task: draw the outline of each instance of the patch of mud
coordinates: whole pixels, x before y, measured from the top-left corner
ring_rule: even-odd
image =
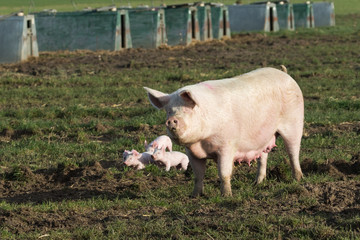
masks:
[[[0,201],[20,204],[24,203],[37,204],[42,204],[50,202],[59,202],[73,200],[83,200],[95,198],[116,199],[132,199],[141,198],[143,192],[156,188],[167,186],[174,186],[180,183],[189,182],[190,178],[186,174],[180,173],[173,178],[153,176],[145,171],[144,176],[138,176],[135,171],[121,171],[121,174],[115,174],[107,169],[116,167],[120,170],[124,170],[123,165],[113,161],[104,161],[95,163],[88,166],[68,166],[60,165],[55,169],[45,169],[33,171],[27,167],[18,167],[6,170],[0,183]],[[61,229],[72,228],[80,223],[84,226],[90,226],[99,225],[100,228],[107,228],[104,224],[114,218],[128,218],[145,215],[148,210],[154,213],[164,212],[162,208],[147,210],[142,209],[140,213],[136,210],[123,212],[117,209],[101,210],[85,209],[80,212],[68,211],[63,211],[56,209],[50,212],[36,211],[29,207],[20,207],[15,210],[0,209],[0,225],[5,226],[14,234],[32,231],[41,231],[45,232],[50,229]]]
[[[360,183],[357,181],[339,181],[337,182],[329,182],[317,184],[304,184],[304,188],[309,192],[307,193],[318,200],[318,204],[310,210],[316,211],[341,212],[348,209],[358,208],[358,213],[360,213]]]
[[[12,203],[42,203],[50,201],[77,200],[101,196],[111,199],[118,197],[127,197],[132,198],[140,196],[142,191],[150,189],[154,187],[161,186],[166,182],[166,185],[175,185],[177,180],[182,181],[181,179],[187,177],[183,174],[177,179],[162,178],[150,175],[146,177],[146,180],[136,181],[139,177],[135,176],[135,171],[130,171],[123,174],[114,174],[107,169],[111,167],[122,169],[123,165],[114,161],[112,162],[104,161],[102,162],[96,162],[92,165],[83,167],[59,165],[57,169],[45,169],[32,172],[28,167],[17,167],[13,169],[9,169],[3,174],[3,178],[0,182],[0,200]]]
[[[304,174],[320,173],[327,174],[337,179],[347,180],[345,179],[350,178],[357,176],[360,172],[360,153],[358,153],[352,157],[351,161],[339,160],[330,159],[326,162],[321,164],[314,163],[312,159],[304,159],[301,164],[301,167]]]
[[[192,176],[187,172],[179,174],[174,177],[155,176],[149,172],[140,176],[134,171],[123,171],[123,165],[113,161],[104,161],[85,166],[70,166],[60,165],[55,169],[47,169],[32,171],[27,167],[18,167],[14,169],[9,169],[3,174],[3,178],[0,182],[0,200],[9,203],[22,203],[41,204],[49,202],[59,202],[73,200],[82,200],[96,198],[117,199],[134,199],[142,197],[142,193],[157,188],[175,186],[179,184],[191,184]],[[339,161],[330,161],[326,164],[318,165],[308,159],[304,161],[302,166],[305,174],[312,172],[319,172],[329,174],[334,174],[339,177],[340,181],[316,184],[304,183],[291,190],[286,190],[287,196],[283,203],[281,191],[267,202],[261,200],[268,197],[259,191],[251,202],[244,203],[241,208],[247,211],[264,214],[287,214],[292,213],[320,214],[324,215],[329,223],[335,225],[340,222],[339,217],[360,214],[360,182],[349,179],[360,170],[360,159],[357,154],[351,162]],[[141,208],[141,210],[128,211],[116,209],[116,207],[104,210],[97,210],[85,209],[80,212],[55,210],[48,212],[37,211],[29,207],[20,207],[13,210],[0,209],[0,224],[6,226],[13,234],[34,231],[41,231],[45,232],[50,229],[71,229],[75,224],[80,222],[84,226],[91,225],[106,229],[105,222],[117,219],[142,218],[150,214],[159,216],[165,212],[164,208],[154,209]],[[280,181],[289,180],[289,166],[285,162],[278,167],[274,167],[269,170],[269,178],[276,179]],[[254,176],[256,168],[243,168],[233,176],[247,179]],[[305,197],[317,200],[310,206],[302,206],[299,199]],[[237,209],[239,204],[231,201],[223,207]],[[115,174],[107,168],[117,167],[121,173]],[[217,180],[213,184],[219,185]],[[213,212],[214,216],[220,212]],[[346,181],[341,180],[343,177]]]
[[[279,66],[279,59],[284,57],[283,53],[288,52],[290,48],[306,47],[313,43],[306,39],[302,39],[290,38],[285,35],[277,37],[269,37],[265,34],[241,34],[233,36],[233,38],[221,41],[215,40],[204,42],[197,42],[187,47],[180,46],[172,47],[164,47],[157,49],[128,49],[116,52],[104,51],[89,51],[85,50],[69,52],[70,51],[46,52],[41,52],[39,58],[33,58],[25,62],[13,64],[4,64],[0,65],[0,75],[9,72],[16,74],[23,74],[37,76],[58,76],[63,77],[74,76],[94,75],[102,73],[110,74],[117,71],[123,71],[127,69],[152,68],[181,68],[183,69],[196,67],[198,64],[211,66],[218,69],[227,69],[236,64],[240,64],[247,68],[252,69],[256,66]],[[302,70],[305,66],[301,63],[304,57],[301,51],[296,51],[291,53],[291,57],[299,59],[299,65],[293,66],[286,66],[290,69],[298,69]],[[339,42],[343,39],[334,35],[329,43],[328,37],[320,37],[315,41],[330,45],[335,42]],[[263,54],[271,47],[271,53],[266,56]]]
[[[337,124],[330,125],[318,124],[309,123],[307,127],[306,125],[304,131],[304,136],[305,138],[316,134],[328,135],[332,135],[335,133],[354,132],[359,135],[360,133],[360,124],[359,120],[354,122],[345,122]]]

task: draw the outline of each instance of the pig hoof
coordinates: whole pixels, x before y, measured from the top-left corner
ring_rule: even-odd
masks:
[[[198,190],[199,189],[194,189],[191,195],[191,197],[195,198],[201,196],[203,196],[204,195],[203,190],[204,189]]]
[[[224,193],[223,192],[222,197],[232,197],[232,193],[231,192],[229,193]]]
[[[262,183],[263,183],[263,182],[265,178],[260,178],[256,179],[253,183],[253,185],[258,185]]]
[[[192,198],[196,198],[201,196],[205,196],[204,195],[203,193],[193,193],[189,196]]]
[[[294,173],[293,176],[296,181],[300,181],[303,177],[303,175],[301,171],[298,171]]]

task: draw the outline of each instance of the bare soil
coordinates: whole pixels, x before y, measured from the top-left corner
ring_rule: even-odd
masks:
[[[25,62],[16,64],[0,65],[0,72],[8,70],[16,73],[45,77],[43,76],[65,75],[69,76],[76,75],[80,76],[87,75],[92,75],[117,71],[132,70],[142,68],[179,68],[183,69],[196,67],[198,65],[204,66],[208,65],[216,69],[227,69],[234,64],[243,66],[248,66],[249,69],[253,69],[254,65],[259,67],[274,66],[280,66],[279,60],[285,56],[299,59],[299,63],[295,65],[287,65],[287,69],[294,69],[303,70],[307,67],[300,61],[308,61],[307,57],[302,54],[301,49],[314,44],[321,44],[330,46],[334,43],[343,41],[342,37],[334,36],[330,38],[327,36],[320,36],[312,40],[296,39],[284,35],[280,37],[274,38],[269,37],[265,34],[257,33],[259,34],[249,34],[237,35],[230,39],[222,41],[215,40],[206,42],[198,42],[186,47],[181,46],[171,47],[162,47],[158,49],[127,49],[120,52],[98,51],[94,52],[85,50],[69,52],[65,51],[59,52],[46,52],[41,54],[41,57],[32,59]],[[289,56],[288,50],[292,48],[299,48],[299,51],[292,51]],[[271,54],[266,53],[269,48],[271,48]]]
[[[192,180],[189,173],[180,174],[173,178],[152,176],[148,173],[141,177],[134,176],[134,172],[114,175],[107,168],[117,166],[120,170],[123,166],[117,162],[96,162],[91,166],[78,167],[68,166],[59,166],[55,169],[45,169],[32,172],[29,168],[25,167],[18,169],[9,169],[6,174],[6,180],[0,180],[0,201],[19,204],[25,203],[38,204],[45,204],[49,202],[61,202],[65,200],[85,200],[100,197],[108,199],[136,199],[142,197],[141,193],[146,190],[150,190],[165,185],[169,187],[179,184],[190,184]],[[273,204],[261,200],[261,196],[257,199],[253,200],[250,205],[240,206],[244,210],[260,212],[265,215],[272,214],[304,213],[311,214],[324,214],[328,216],[329,225],[337,225],[337,218],[342,218],[360,213],[360,185],[358,181],[352,180],[354,176],[360,172],[360,156],[354,156],[351,162],[339,160],[334,160],[322,165],[315,165],[311,159],[305,159],[301,165],[305,175],[317,173],[329,174],[339,180],[318,184],[302,183],[284,202],[276,200]],[[59,228],[64,229],[73,227],[81,222],[82,226],[93,225],[103,225],[108,220],[115,217],[128,219],[146,215],[150,212],[157,214],[161,213],[162,209],[149,209],[145,208],[135,211],[126,211],[114,209],[93,211],[92,209],[76,212],[59,211],[49,212],[36,211],[31,208],[21,207],[14,211],[0,209],[0,224],[8,227],[14,233],[37,231],[45,232],[50,229]],[[275,179],[280,182],[286,180],[283,170],[273,166],[269,171],[268,179]],[[317,202],[310,206],[302,207],[298,196],[315,198]],[[249,168],[244,165],[240,165],[241,171],[237,171],[237,175],[255,173],[256,167]],[[360,226],[353,226],[354,230]]]

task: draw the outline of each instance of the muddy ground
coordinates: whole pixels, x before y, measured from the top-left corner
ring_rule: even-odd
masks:
[[[40,57],[20,64],[0,65],[1,72],[11,71],[23,74],[43,77],[63,74],[70,75],[83,75],[135,69],[143,67],[154,68],[192,68],[198,64],[208,64],[220,69],[225,69],[235,63],[240,62],[252,69],[254,65],[265,66],[278,64],[277,60],[290,45],[296,47],[305,47],[312,43],[306,40],[289,38],[285,35],[276,39],[270,38],[263,34],[245,34],[223,41],[212,41],[207,43],[195,44],[189,47],[163,47],[157,50],[130,49],[119,53],[82,51],[72,52],[42,53]],[[170,186],[186,182],[191,182],[191,175],[187,173],[179,175],[175,178],[163,178],[144,174],[141,182],[135,180],[140,178],[130,171],[123,174],[113,174],[108,168],[115,167],[121,170],[123,166],[118,163],[109,161],[101,161],[89,166],[77,167],[60,165],[56,168],[33,171],[26,167],[6,170],[5,178],[0,181],[0,200],[9,203],[32,203],[36,204],[69,200],[90,199],[96,197],[105,197],[109,199],[122,198],[134,199],[141,197],[141,191],[160,186],[165,183]],[[329,174],[338,180],[334,182],[315,184],[300,184],[299,189],[287,203],[289,207],[293,205],[292,212],[305,212],[311,214],[328,214],[329,225],[338,225],[337,219],[360,214],[360,182],[352,180],[360,171],[360,155],[353,155],[352,161],[333,160],[321,165],[314,164],[311,159],[303,159],[302,166],[304,174],[320,173]],[[120,212],[115,209],[77,213],[67,212],[60,214],[56,210],[52,213],[33,210],[21,207],[18,211],[9,211],[5,209],[0,209],[0,225],[5,225],[14,233],[28,232],[35,230],[45,232],[49,229],[69,229],[81,221],[83,226],[94,225],[105,227],[107,221],[115,218],[124,219],[140,217],[147,213],[136,211]],[[338,131],[353,131],[360,135],[360,122],[334,126]],[[310,207],[302,207],[299,203],[298,194],[311,196],[317,199],[317,203]],[[264,213],[270,208],[260,200],[255,200],[251,205],[242,207],[251,211],[255,209]],[[275,167],[269,170],[269,178],[284,181],[283,170]],[[332,42],[344,41],[341,37],[333,35],[333,38],[325,37],[316,38],[316,42],[331,45]],[[282,214],[286,206],[280,203],[271,206],[271,214]],[[310,126],[305,134],[312,134],[328,130],[318,126]],[[275,50],[273,55],[264,57],[264,50],[270,47]],[[286,66],[290,69],[304,69],[300,60],[298,65]],[[256,168],[250,168],[249,171],[255,174]],[[352,229],[360,230],[359,226],[352,226]],[[301,51],[293,53],[301,55]],[[88,66],[84,68],[79,65]]]
[[[45,204],[49,202],[61,202],[65,200],[85,200],[100,197],[108,199],[134,199],[141,198],[141,192],[166,185],[170,187],[175,185],[188,183],[192,181],[189,172],[179,175],[174,178],[153,176],[146,174],[142,177],[135,176],[134,171],[115,175],[107,168],[116,166],[120,170],[123,166],[115,162],[96,162],[91,166],[78,167],[60,166],[54,169],[47,169],[32,171],[26,167],[8,171],[5,180],[0,180],[0,201],[19,204],[25,203],[38,204]],[[338,181],[318,184],[303,183],[284,201],[264,201],[261,191],[251,204],[240,206],[245,211],[254,211],[265,215],[272,214],[305,213],[315,215],[324,214],[328,216],[328,224],[336,228],[340,227],[337,218],[345,218],[360,214],[360,182],[352,179],[360,172],[360,155],[356,155],[350,162],[331,160],[327,163],[319,165],[313,163],[311,159],[305,159],[302,163],[302,168],[305,175],[317,173],[329,174]],[[71,229],[80,222],[83,226],[94,225],[106,228],[106,222],[110,219],[128,219],[141,217],[149,213],[159,214],[156,209],[131,210],[127,211],[114,209],[94,211],[90,209],[82,213],[57,211],[50,212],[35,211],[31,208],[22,207],[15,211],[0,208],[0,224],[6,226],[14,233],[20,233],[36,231],[45,232],[51,229]],[[268,179],[280,181],[288,181],[284,169],[273,167],[268,170]],[[241,165],[242,171],[236,171],[235,178],[245,178],[245,175],[250,173],[255,175],[256,167],[249,168],[245,165]],[[307,196],[317,200],[313,205],[302,207],[299,196]],[[351,226],[353,230],[360,230],[358,226]],[[17,178],[21,174],[21,179]]]
[[[42,53],[40,58],[35,58],[29,61],[19,64],[13,64],[0,66],[0,71],[5,71],[9,70],[17,73],[43,77],[47,76],[62,75],[70,76],[75,75],[94,75],[102,73],[109,73],[117,71],[130,70],[134,70],[145,67],[150,69],[155,68],[179,68],[183,69],[196,67],[198,65],[208,65],[216,69],[227,69],[234,64],[241,64],[242,67],[249,66],[249,69],[253,69],[254,65],[258,67],[275,66],[280,66],[279,60],[282,59],[289,48],[300,48],[299,52],[295,52],[293,56],[286,55],[289,57],[295,58],[299,57],[299,62],[292,65],[286,65],[288,69],[304,70],[307,66],[303,64],[304,57],[301,52],[301,48],[305,48],[311,45],[318,44],[325,44],[331,46],[332,42],[345,41],[339,37],[328,38],[327,36],[316,38],[311,40],[295,39],[284,35],[279,38],[272,38],[260,33],[254,34],[237,35],[230,39],[223,41],[218,41],[200,42],[189,47],[178,46],[174,47],[162,47],[159,49],[128,49],[121,52],[94,51],[53,52]],[[266,55],[266,50],[272,48],[271,55]]]

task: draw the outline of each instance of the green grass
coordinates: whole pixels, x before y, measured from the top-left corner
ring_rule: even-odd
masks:
[[[25,13],[32,12],[41,11],[44,9],[56,9],[59,11],[72,11],[81,10],[87,7],[95,8],[114,5],[118,7],[121,6],[131,6],[135,7],[142,4],[152,6],[158,6],[163,3],[168,4],[188,3],[190,1],[182,0],[174,0],[170,1],[162,0],[146,0],[148,1],[140,0],[72,0],[74,1],[68,0],[61,1],[57,0],[27,0],[29,1],[19,0],[8,1],[6,0],[0,0],[0,14],[7,14],[23,10]],[[360,12],[360,6],[358,0],[334,0],[336,14],[342,15],[347,14]],[[221,1],[217,1],[226,4],[233,4],[236,0],[223,0]],[[253,2],[257,2],[257,0],[243,0],[242,3],[244,4],[248,4]],[[301,3],[306,2],[303,0],[293,0],[292,3]]]
[[[267,34],[263,44],[275,43],[258,49],[251,48],[248,60],[224,67],[221,62],[197,62],[187,67],[168,70],[166,66],[155,68],[142,67],[91,74],[92,66],[75,66],[83,71],[81,76],[69,74],[61,70],[47,76],[33,76],[17,73],[15,69],[0,72],[0,141],[0,168],[2,192],[7,188],[24,189],[32,184],[22,167],[30,167],[32,171],[72,166],[76,167],[89,166],[96,161],[110,161],[121,162],[121,154],[124,149],[142,149],[144,140],[151,140],[166,131],[163,125],[166,113],[152,109],[141,86],[147,86],[170,92],[184,85],[210,79],[229,77],[261,66],[265,49],[272,53],[266,55],[267,64],[271,66],[286,65],[291,75],[298,81],[305,98],[305,135],[302,142],[301,159],[312,159],[319,166],[332,159],[349,162],[360,151],[360,136],[358,130],[344,128],[344,123],[355,124],[360,121],[359,77],[360,27],[358,19],[340,16],[336,27]],[[355,204],[353,214],[344,211],[327,213],[332,206],[330,201],[327,209],[311,210],[321,205],[321,198],[307,193],[306,186],[337,182],[339,177],[319,172],[309,173],[301,184],[292,181],[290,167],[284,161],[285,152],[280,139],[278,149],[269,156],[269,169],[277,168],[278,174],[270,172],[265,183],[259,186],[252,186],[255,175],[254,167],[236,166],[232,184],[234,197],[220,198],[216,164],[209,160],[205,182],[205,196],[197,199],[187,197],[192,189],[192,174],[174,171],[166,172],[153,166],[137,172],[127,168],[110,168],[107,178],[127,187],[110,193],[103,191],[90,198],[68,198],[64,196],[62,201],[26,202],[17,203],[1,199],[0,204],[0,239],[58,239],[359,239],[360,218]],[[20,232],[3,222],[8,215],[36,228]],[[281,46],[281,50],[276,51],[276,42],[284,38],[299,45]],[[237,48],[229,44],[224,46],[245,55],[247,47],[243,43]],[[28,189],[38,194],[52,189],[43,189],[39,185],[37,190]],[[357,184],[360,179],[358,174],[352,178]],[[73,186],[64,186],[64,191],[70,191]],[[184,151],[182,147],[176,145],[174,149]],[[13,7],[21,6],[13,0]],[[40,6],[41,2],[35,0],[35,4]],[[333,42],[334,37],[342,40]]]

